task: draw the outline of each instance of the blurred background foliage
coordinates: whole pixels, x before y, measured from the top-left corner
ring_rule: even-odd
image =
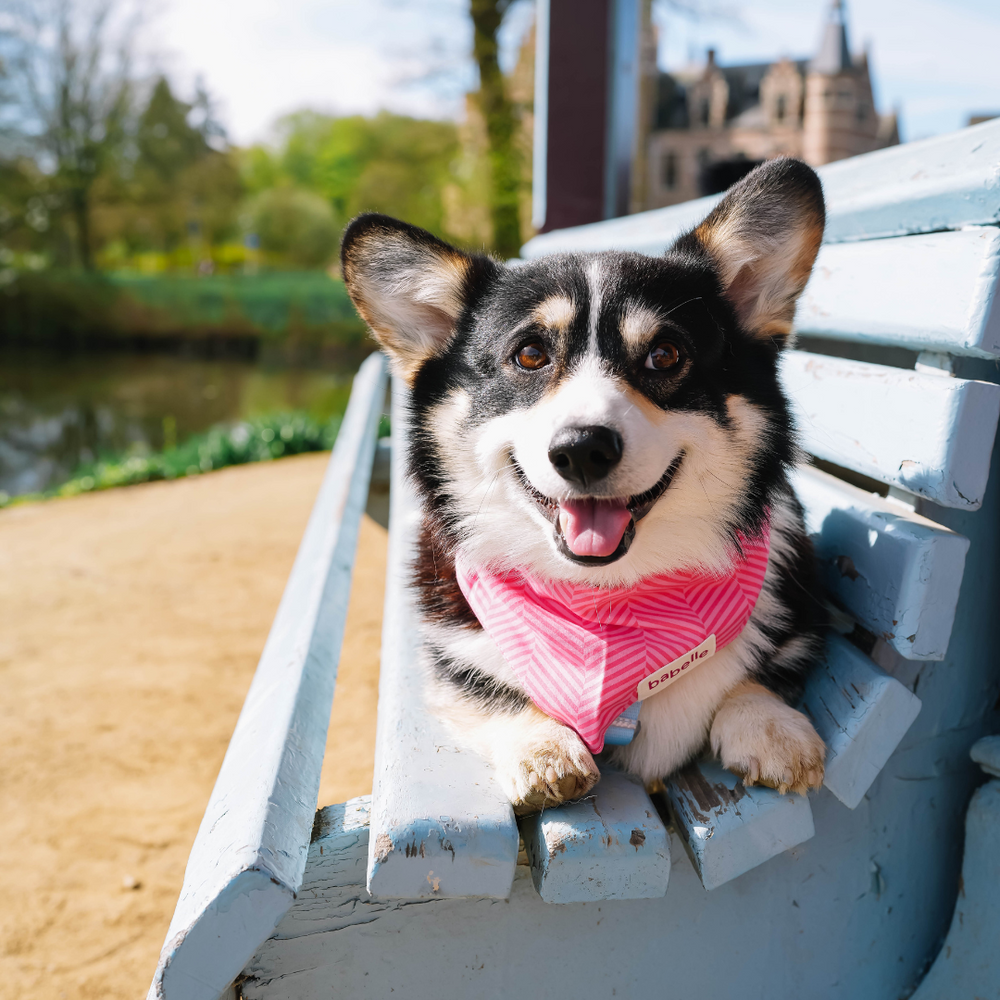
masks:
[[[143,30],[142,3],[128,0],[0,0],[0,226],[0,316],[7,338],[33,340],[105,328],[110,337],[122,334],[122,315],[130,317],[130,336],[165,334],[167,298],[138,294],[149,287],[120,280],[123,275],[221,277],[258,279],[264,273],[314,271],[337,278],[337,249],[342,229],[354,215],[371,209],[398,216],[463,246],[514,254],[524,235],[521,220],[530,194],[520,131],[530,135],[530,81],[506,79],[497,67],[496,42],[507,0],[475,0],[470,7],[482,86],[468,98],[466,122],[422,120],[388,112],[340,117],[305,109],[275,122],[271,141],[241,149],[230,144],[205,87],[179,95],[167,75],[136,69],[135,48]],[[216,292],[227,300],[226,322],[209,324],[216,333],[265,334],[231,279]],[[179,297],[174,334],[196,336],[207,330],[202,319],[192,324],[185,284],[171,282]],[[281,328],[294,327],[295,302],[288,298]],[[275,297],[291,286],[271,282]],[[53,300],[39,304],[49,286],[55,290]]]
[[[323,370],[336,380],[338,401],[358,363],[373,347],[339,277],[338,246],[344,226],[359,212],[377,211],[403,218],[463,247],[510,256],[530,233],[531,36],[512,75],[498,69],[496,37],[510,0],[468,0],[480,81],[461,122],[419,119],[392,113],[340,116],[304,109],[274,122],[268,141],[242,148],[230,143],[211,96],[200,82],[186,93],[146,55],[150,27],[145,0],[0,0],[0,495],[45,494],[67,480],[109,484],[175,474],[178,468],[201,470],[184,449],[191,435],[214,433],[210,468],[258,452],[222,447],[229,429],[269,417],[266,407],[299,414],[281,427],[325,426],[293,441],[328,442],[338,411],[315,407],[290,369]],[[210,398],[189,387],[257,384],[261,378],[273,388],[266,400],[236,389]],[[156,449],[174,450],[177,461],[150,457]],[[177,361],[165,366],[154,356],[167,354]],[[109,364],[109,351],[129,361]],[[221,382],[217,363],[230,365]]]

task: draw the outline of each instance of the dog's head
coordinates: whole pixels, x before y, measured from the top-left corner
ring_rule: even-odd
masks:
[[[462,253],[421,230],[380,215],[363,215],[350,224],[342,245],[343,274],[355,305],[412,389],[413,451],[411,466],[431,514],[476,561],[592,584],[619,585],[685,565],[724,566],[737,532],[755,532],[794,455],[790,421],[776,372],[778,352],[789,340],[796,301],[807,281],[823,234],[824,210],[820,182],[809,166],[781,158],[762,165],[733,187],[706,220],[657,259],[624,252],[558,255],[507,268],[487,257]]]

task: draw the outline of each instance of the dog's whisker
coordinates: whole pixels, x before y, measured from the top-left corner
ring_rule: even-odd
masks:
[[[672,307],[664,314],[663,318],[669,317],[672,313],[686,305],[696,301],[701,301],[704,296],[695,296],[683,301]]]

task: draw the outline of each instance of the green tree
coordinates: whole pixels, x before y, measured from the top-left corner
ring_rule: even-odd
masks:
[[[260,242],[260,248],[272,260],[304,268],[322,267],[334,256],[339,239],[339,233],[334,213],[328,201],[314,193],[297,188],[282,186],[258,194],[252,205],[252,223]]]
[[[307,111],[288,116],[279,123],[277,148],[254,147],[243,155],[243,176],[249,190],[258,191],[282,184],[313,191],[328,201],[340,226],[360,211],[375,210],[397,216],[446,237],[445,216],[442,193],[447,184],[454,182],[454,166],[458,153],[457,129],[452,123],[422,120],[384,112],[370,118],[355,116],[336,118]]]
[[[190,256],[204,258],[210,246],[235,233],[237,213],[244,192],[235,158],[227,149],[218,150],[219,131],[212,119],[206,96],[201,92],[192,103],[179,99],[173,92],[166,78],[157,79],[142,110],[137,115],[133,140],[123,150],[114,170],[106,173],[97,189],[97,232],[103,244],[122,245],[128,254],[149,250],[172,253],[187,245],[190,249]]]
[[[102,173],[115,158],[124,142],[132,97],[131,48],[137,21],[123,0],[4,0],[9,76],[18,80],[11,103],[22,140],[31,145],[40,159],[51,164],[48,187],[71,222],[70,231],[77,262],[88,271],[94,267],[92,220],[95,186]]]
[[[139,117],[136,138],[138,160],[142,167],[151,172],[166,186],[174,182],[182,171],[212,151],[204,134],[188,121],[192,106],[175,97],[166,78],[161,76],[154,86],[147,104]]]
[[[503,256],[511,257],[519,254],[521,243],[520,214],[521,167],[517,144],[518,121],[516,111],[507,90],[507,83],[498,62],[498,33],[511,0],[470,0],[470,12],[474,29],[474,56],[479,72],[479,89],[473,96],[485,121],[490,179],[489,205],[492,224],[494,249]]]

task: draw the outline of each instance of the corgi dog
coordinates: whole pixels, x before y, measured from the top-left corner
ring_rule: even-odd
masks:
[[[766,161],[731,188],[704,221],[657,258],[630,252],[561,253],[511,265],[454,248],[424,231],[380,214],[361,215],[348,226],[342,243],[342,272],[352,300],[410,391],[410,475],[422,502],[423,519],[413,576],[426,650],[426,701],[464,743],[487,758],[518,813],[550,807],[587,793],[599,778],[595,753],[648,782],[666,777],[708,748],[743,781],[804,793],[822,783],[826,748],[808,718],[794,707],[821,647],[825,619],[811,545],[788,475],[800,456],[778,369],[780,351],[790,343],[796,302],[811,273],[826,222],[821,183],[812,169],[793,158]],[[635,726],[631,742],[604,746],[611,725]],[[638,725],[622,712],[638,702]]]

